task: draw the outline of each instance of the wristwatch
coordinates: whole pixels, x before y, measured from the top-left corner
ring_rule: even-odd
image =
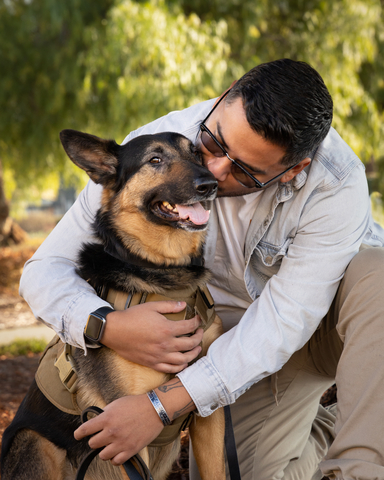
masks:
[[[92,345],[102,346],[100,341],[102,337],[106,324],[106,317],[108,313],[109,313],[115,310],[110,307],[101,307],[89,315],[84,331],[84,335],[88,342]]]

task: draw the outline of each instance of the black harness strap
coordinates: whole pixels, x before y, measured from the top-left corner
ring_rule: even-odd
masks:
[[[230,405],[224,406],[225,424],[225,446],[230,477],[231,480],[241,480],[240,470],[239,466],[236,446],[233,428],[230,409]]]

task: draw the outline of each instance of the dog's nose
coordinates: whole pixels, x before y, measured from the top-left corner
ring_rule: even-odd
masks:
[[[215,193],[217,189],[218,185],[218,183],[215,179],[199,178],[195,180],[195,188],[196,190],[200,195],[209,196]]]

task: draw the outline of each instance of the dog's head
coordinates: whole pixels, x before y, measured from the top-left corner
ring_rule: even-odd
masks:
[[[103,186],[103,191],[100,214],[108,219],[116,234],[126,247],[145,258],[154,260],[150,251],[157,251],[165,259],[165,263],[173,263],[178,256],[183,264],[182,257],[195,254],[203,239],[201,232],[206,229],[209,214],[200,203],[214,198],[217,191],[217,181],[209,171],[203,166],[201,157],[191,142],[180,134],[168,132],[137,137],[124,145],[119,145],[112,140],[104,140],[94,136],[72,130],[65,130],[60,133],[61,141],[66,152],[72,161],[86,172],[93,181]],[[168,241],[168,247],[165,255],[163,244]],[[176,247],[177,243],[184,245],[181,249]],[[192,244],[187,249],[187,244],[192,240]]]

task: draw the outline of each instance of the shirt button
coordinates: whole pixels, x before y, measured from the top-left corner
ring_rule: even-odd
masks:
[[[218,408],[218,404],[212,404],[214,405],[210,405],[212,406],[210,407],[212,411],[216,410]]]
[[[266,263],[270,264],[272,261],[272,257],[271,256],[267,256],[265,259]]]

